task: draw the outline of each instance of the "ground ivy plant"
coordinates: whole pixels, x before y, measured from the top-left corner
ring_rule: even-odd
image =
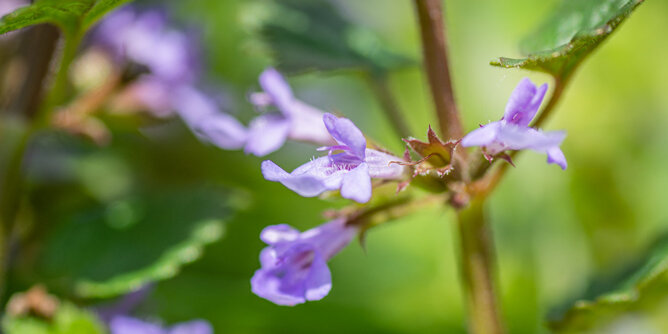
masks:
[[[277,305],[291,306],[325,298],[334,285],[328,261],[354,240],[362,241],[374,227],[431,206],[447,207],[456,212],[463,295],[466,301],[470,333],[505,333],[504,322],[499,312],[491,231],[484,212],[487,200],[520,151],[530,150],[545,156],[547,163],[567,170],[568,153],[559,146],[568,139],[564,130],[541,130],[582,63],[630,16],[643,0],[602,0],[562,1],[542,24],[521,43],[524,58],[497,58],[491,65],[512,70],[540,71],[553,76],[554,83],[535,83],[526,78],[518,82],[505,107],[499,106],[499,120],[466,130],[459,119],[466,117],[455,102],[441,0],[413,0],[422,44],[422,60],[438,126],[423,125],[426,136],[413,137],[386,79],[389,73],[405,66],[418,66],[420,61],[388,51],[373,33],[348,21],[330,2],[281,0],[272,4],[276,17],[267,17],[257,32],[277,63],[258,75],[259,89],[248,94],[248,104],[258,112],[248,123],[220,110],[217,100],[201,88],[202,74],[198,46],[187,32],[169,26],[164,13],[130,7],[114,10],[126,0],[37,0],[0,18],[0,34],[40,24],[53,24],[60,29],[61,46],[51,60],[56,70],[44,83],[44,97],[35,116],[21,118],[6,161],[0,164],[2,175],[0,193],[0,296],[9,274],[10,245],[30,242],[32,234],[40,227],[22,225],[21,210],[27,189],[25,172],[30,145],[47,129],[58,129],[102,144],[113,139],[98,109],[122,108],[142,110],[157,118],[178,118],[204,143],[261,157],[281,149],[288,140],[314,144],[314,153],[303,157],[303,164],[290,171],[271,160],[257,161],[264,180],[279,183],[303,197],[340,197],[351,205],[326,213],[323,223],[302,232],[287,224],[268,225],[259,236],[266,246],[259,255],[259,268],[250,278],[252,293]],[[119,182],[93,192],[106,204],[91,210],[90,214],[71,214],[47,246],[68,250],[67,254],[51,254],[41,259],[44,277],[69,277],[47,283],[61,295],[77,300],[117,296],[177,275],[181,266],[199,258],[205,247],[223,237],[224,219],[234,206],[227,189],[198,189],[198,196],[184,200],[178,192],[132,191],[119,186],[130,171],[96,170],[95,163],[82,167],[85,175],[118,175]],[[352,120],[304,102],[284,76],[304,71],[351,71],[364,78],[379,101],[398,137],[405,142],[405,152],[390,152],[371,138]],[[642,300],[647,292],[662,289],[659,277],[666,276],[666,249],[659,249],[614,291],[576,301],[551,319],[548,325],[557,332],[581,331],[604,315],[623,310]],[[66,302],[45,321],[26,319],[26,313],[9,312],[2,324],[7,333],[18,333],[29,327],[42,333],[104,332],[96,318]],[[109,70],[97,87],[75,95],[77,83],[71,79],[75,59],[100,59]],[[176,329],[118,316],[108,324],[113,334],[143,329],[174,333]],[[116,264],[112,267],[69,260],[68,254],[87,252],[88,257]],[[91,238],[87,241],[106,240],[93,251],[76,237],[83,232]],[[182,324],[198,334],[212,331],[204,322]],[[180,206],[187,206],[194,215],[174,216]],[[161,246],[146,251],[141,243],[158,235],[151,243]],[[109,226],[86,224],[102,220],[111,222]],[[109,103],[115,97],[126,103]],[[122,263],[109,257],[126,257]],[[84,35],[92,41],[82,46]],[[291,219],[287,214],[276,222]]]

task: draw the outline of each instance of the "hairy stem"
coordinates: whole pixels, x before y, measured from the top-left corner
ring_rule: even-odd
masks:
[[[441,4],[442,0],[414,0],[419,20],[423,52],[424,64],[429,83],[434,104],[440,127],[441,133],[445,139],[457,139],[462,137],[463,132],[455,101],[448,60],[448,53]]]
[[[384,72],[383,74],[370,74],[367,80],[373,92],[376,96],[382,107],[387,117],[395,131],[400,137],[405,138],[409,137],[411,133],[407,123],[389,86],[388,77]]]
[[[468,310],[470,332],[474,334],[500,334],[504,332],[501,322],[495,293],[494,274],[494,247],[490,227],[484,216],[484,197],[479,197],[471,201],[469,206],[458,212],[458,224],[460,248],[460,262],[461,272]]]

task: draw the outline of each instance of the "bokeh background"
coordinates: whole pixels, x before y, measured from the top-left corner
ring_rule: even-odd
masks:
[[[155,121],[111,116],[106,119],[114,138],[105,148],[58,132],[41,136],[30,174],[30,209],[24,213],[47,227],[25,263],[20,263],[10,283],[15,292],[41,281],[62,298],[77,298],[68,294],[68,278],[81,272],[95,279],[142,264],[134,255],[150,253],[180,239],[179,220],[217,211],[226,220],[222,238],[204,248],[202,257],[170,278],[154,284],[147,299],[133,312],[134,316],[161,319],[168,324],[200,317],[211,322],[218,333],[465,333],[465,318],[457,267],[453,212],[442,209],[427,210],[371,230],[364,250],[355,242],[331,261],[334,288],[326,299],[294,307],[279,307],[250,293],[249,279],[258,267],[258,255],[263,246],[258,236],[263,227],[284,222],[305,230],[323,222],[322,210],[340,207],[344,202],[302,198],[278,184],[262,180],[259,158],[202,144],[178,120]],[[487,211],[494,229],[503,313],[510,333],[544,333],[546,320],[578,297],[605,290],[668,232],[668,96],[665,83],[668,76],[667,2],[647,1],[581,66],[546,129],[567,129],[568,136],[562,147],[570,165],[566,172],[545,163],[543,154],[523,153],[493,196]],[[514,86],[525,75],[537,83],[550,81],[547,75],[491,67],[488,62],[498,56],[519,56],[517,43],[541,22],[558,1],[445,1],[447,27],[455,92],[467,130],[499,118]],[[227,111],[247,121],[254,113],[247,94],[258,89],[257,76],[274,62],[256,27],[274,9],[269,1],[229,0],[136,1],[136,6],[166,8],[174,25],[201,32],[206,82],[220,96]],[[369,136],[399,154],[403,149],[364,79],[353,71],[289,75],[296,96],[322,109],[338,112],[352,119]],[[415,15],[411,1],[333,0],[333,5],[355,24],[373,31],[388,49],[419,62],[421,55]],[[407,66],[390,73],[390,84],[415,136],[424,138],[428,124],[435,124],[426,80],[420,66]],[[668,299],[658,297],[604,323],[599,333],[665,333],[668,329]],[[267,157],[289,170],[315,155],[312,146],[292,143]],[[165,224],[164,229],[150,229],[118,241],[111,232],[100,236],[100,230],[121,231],[142,218]],[[105,300],[77,300],[92,306]],[[217,196],[224,199],[226,208],[218,208]]]

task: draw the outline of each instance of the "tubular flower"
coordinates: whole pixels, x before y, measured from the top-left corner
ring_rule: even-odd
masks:
[[[567,163],[564,155],[559,146],[564,140],[566,135],[564,131],[557,131],[545,132],[529,127],[529,124],[536,114],[547,90],[547,83],[537,87],[527,78],[523,78],[513,92],[507,104],[503,118],[499,121],[490,123],[467,134],[461,141],[461,145],[465,147],[476,146],[482,146],[487,156],[493,156],[507,150],[516,150],[529,149],[547,154],[547,162],[559,165],[562,169],[566,169]]]
[[[366,140],[363,134],[349,119],[337,117],[331,114],[325,114],[323,118],[325,127],[339,145],[324,147],[319,150],[328,150],[328,156],[317,158],[299,167],[292,172],[288,173],[271,161],[267,160],[262,163],[262,172],[266,180],[279,182],[304,197],[314,197],[325,191],[340,190],[341,196],[362,203],[369,201],[372,191],[371,178],[398,179],[403,176],[404,167],[389,162],[400,160],[400,158],[372,149],[366,148]]]
[[[263,156],[275,151],[283,145],[286,139],[314,143],[321,145],[331,145],[332,140],[322,122],[323,112],[295,98],[289,85],[280,73],[272,68],[268,68],[259,76],[259,82],[264,92],[254,93],[250,96],[250,100],[258,109],[265,109],[273,105],[279,112],[275,113],[267,113],[257,117],[250,123],[248,141],[245,147],[245,152],[259,156]]]
[[[220,148],[231,150],[239,149],[243,147],[248,136],[247,129],[233,117],[223,112],[219,111],[217,105],[210,98],[199,91],[190,87],[182,87],[173,94],[173,106],[178,110],[181,117],[199,139],[203,141],[208,142]]]
[[[346,225],[345,219],[337,219],[301,233],[290,226],[285,224],[269,226],[262,231],[260,238],[269,245],[260,253],[261,268],[257,270],[251,280],[251,284],[253,293],[276,304],[292,306],[306,301],[320,300],[328,294],[332,286],[331,275],[327,262],[347,245],[357,233],[358,227]]]

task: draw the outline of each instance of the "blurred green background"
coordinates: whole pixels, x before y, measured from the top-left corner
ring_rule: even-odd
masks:
[[[210,321],[218,333],[465,333],[465,319],[457,267],[453,212],[441,209],[429,210],[372,230],[364,250],[355,242],[331,261],[334,288],[326,299],[294,307],[279,307],[250,293],[249,279],[259,266],[258,255],[263,246],[258,236],[263,227],[284,222],[305,230],[323,222],[321,211],[342,204],[300,197],[277,183],[263,181],[259,168],[261,159],[200,144],[177,120],[137,127],[137,122],[109,119],[114,137],[110,146],[102,148],[61,134],[47,135],[40,139],[41,158],[51,167],[31,170],[31,205],[36,218],[51,227],[43,233],[47,245],[34,250],[34,259],[12,279],[14,291],[44,280],[57,292],[64,277],[85,266],[88,277],[105,276],[105,270],[131,266],[122,245],[92,259],[62,258],[69,248],[86,247],[87,231],[94,234],[96,224],[131,224],[135,215],[173,221],[160,235],[126,240],[138,252],[169,241],[170,235],[179,235],[178,217],[196,217],[199,210],[223,210],[205,202],[220,194],[237,212],[226,222],[222,239],[205,247],[203,256],[172,278],[158,283],[134,315],[160,318],[171,323],[200,317]],[[590,283],[598,277],[613,279],[629,264],[633,263],[668,231],[668,96],[666,89],[668,46],[663,35],[668,29],[668,2],[647,1],[581,66],[546,129],[567,129],[568,136],[562,147],[570,165],[566,172],[545,163],[543,155],[528,152],[521,155],[493,196],[487,211],[494,229],[503,312],[510,333],[543,333],[545,317],[580,295],[605,289],[610,282]],[[490,67],[488,61],[499,56],[519,56],[516,44],[548,14],[558,1],[481,1],[445,1],[447,27],[455,92],[467,130],[500,118],[510,92],[521,78],[528,75],[536,83],[549,82],[547,75]],[[221,90],[228,111],[246,120],[254,114],[246,94],[258,89],[257,75],[273,62],[254,28],[271,7],[266,1],[232,0],[171,1],[136,1],[143,6],[166,6],[175,24],[201,30],[207,80]],[[342,71],[325,75],[313,73],[288,77],[298,97],[324,110],[340,112],[353,120],[365,133],[399,154],[403,150],[370,90],[358,74]],[[334,5],[356,24],[374,31],[390,50],[416,60],[421,58],[415,14],[411,1],[362,0],[335,0]],[[410,66],[391,73],[390,84],[415,136],[424,138],[428,124],[435,124],[426,80],[420,67]],[[668,297],[605,321],[600,333],[665,333],[668,329]],[[312,146],[291,143],[267,158],[290,170],[314,155]],[[151,214],[165,207],[173,208],[164,216]],[[113,214],[120,204],[119,220]],[[89,262],[99,262],[92,270]]]

